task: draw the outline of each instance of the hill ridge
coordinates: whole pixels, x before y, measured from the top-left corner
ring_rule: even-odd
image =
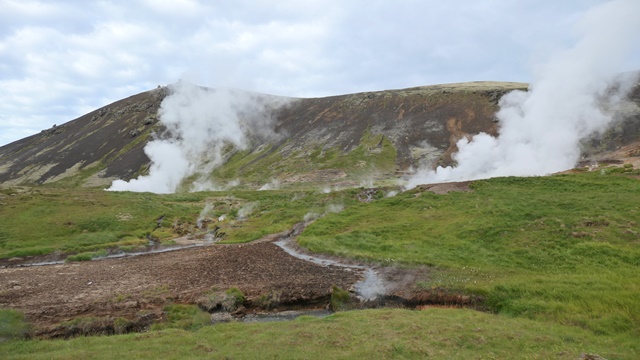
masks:
[[[274,121],[272,130],[279,138],[261,139],[259,130],[248,136],[248,144],[245,149],[227,148],[224,153],[224,164],[204,177],[226,181],[238,180],[248,187],[258,187],[273,179],[281,181],[293,177],[315,181],[314,174],[320,172],[323,181],[356,183],[364,178],[389,177],[412,168],[449,165],[458,140],[481,132],[496,135],[499,127],[495,115],[500,97],[511,90],[527,90],[527,83],[477,81],[475,82],[431,85],[392,90],[365,92],[314,98],[291,98],[238,90],[264,102],[273,101],[276,105],[263,108]],[[131,179],[148,172],[150,160],[144,150],[146,144],[164,133],[166,129],[158,118],[158,112],[164,99],[170,94],[170,87],[158,87],[109,104],[63,124],[0,147],[0,185],[55,184],[59,186],[108,186],[115,179]],[[637,106],[617,127],[601,138],[590,142],[591,152],[610,150],[638,139],[640,116]],[[636,86],[630,98],[633,103],[640,104],[640,86]]]

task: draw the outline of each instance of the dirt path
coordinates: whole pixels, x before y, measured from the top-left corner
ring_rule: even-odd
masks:
[[[6,268],[0,269],[0,307],[19,309],[25,313],[29,321],[38,327],[44,327],[81,316],[118,316],[131,317],[143,310],[158,312],[166,302],[193,303],[198,296],[212,289],[222,290],[237,286],[250,299],[272,292],[278,292],[281,302],[302,302],[327,296],[332,284],[348,289],[362,277],[361,272],[332,266],[320,266],[292,257],[271,242],[260,242],[252,244],[231,246],[207,246],[164,253],[144,255],[135,257],[44,266]]]

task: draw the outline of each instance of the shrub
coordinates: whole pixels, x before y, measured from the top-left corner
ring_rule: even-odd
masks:
[[[201,309],[208,312],[223,311],[231,312],[236,310],[239,306],[243,304],[246,299],[242,291],[235,287],[233,287],[223,292],[216,292],[210,293],[199,299],[197,303],[200,308]]]
[[[340,287],[333,285],[331,293],[331,301],[330,306],[333,311],[337,311],[349,309],[351,301],[351,296],[349,292],[340,288]]]
[[[246,299],[246,298],[242,291],[240,290],[236,287],[232,287],[225,292],[227,296],[231,299],[232,299],[233,303],[236,308],[243,304]]]
[[[282,294],[281,291],[271,290],[268,294],[264,294],[260,295],[257,301],[258,305],[262,308],[266,310],[270,310],[277,307],[280,303],[281,298]]]

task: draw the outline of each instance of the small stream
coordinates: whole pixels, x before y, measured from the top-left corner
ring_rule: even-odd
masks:
[[[380,296],[385,294],[385,287],[381,278],[372,267],[361,265],[357,265],[345,263],[338,260],[326,258],[316,255],[311,255],[303,253],[291,244],[295,238],[291,237],[284,237],[273,243],[281,248],[291,256],[303,260],[308,261],[321,266],[334,266],[352,270],[364,272],[364,279],[354,285],[356,294],[361,301],[367,301],[374,300]]]
[[[152,247],[142,251],[132,252],[119,252],[90,259],[93,261],[97,261],[109,259],[132,257],[150,254],[155,254],[168,252],[210,245],[212,242],[205,242],[186,245],[180,245],[161,247]],[[45,261],[19,264],[13,265],[16,267],[22,267],[43,266],[52,265],[65,264],[66,260],[56,260],[52,261]]]
[[[289,310],[277,312],[269,313],[263,313],[249,314],[242,317],[240,321],[244,323],[268,322],[281,321],[287,321],[294,320],[301,316],[309,316],[319,318],[323,318],[335,313],[329,310],[323,310],[319,309],[317,310]]]
[[[362,301],[369,301],[374,300],[380,296],[385,294],[385,287],[382,280],[373,268],[363,265],[350,264],[339,260],[304,253],[293,245],[296,236],[305,228],[307,224],[301,223],[296,225],[292,231],[281,236],[274,244],[282,249],[291,256],[323,267],[330,266],[334,266],[363,273],[363,279],[354,285],[356,296]],[[153,246],[141,251],[133,252],[118,252],[91,259],[91,261],[132,257],[150,254],[156,254],[211,245],[214,242],[208,241],[186,245],[162,246]],[[65,259],[59,260],[43,261],[30,263],[16,264],[15,267],[21,267],[42,266],[64,264]]]

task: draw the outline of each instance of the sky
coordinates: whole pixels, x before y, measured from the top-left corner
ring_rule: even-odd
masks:
[[[0,146],[64,123],[117,100],[183,79],[199,85],[232,87],[293,97],[314,97],[446,83],[482,80],[532,82],[541,59],[580,40],[574,25],[588,9],[607,0],[435,0],[362,1],[358,0],[258,0],[200,1],[196,0],[58,1],[0,0]],[[629,63],[628,70],[638,70],[638,64]]]

